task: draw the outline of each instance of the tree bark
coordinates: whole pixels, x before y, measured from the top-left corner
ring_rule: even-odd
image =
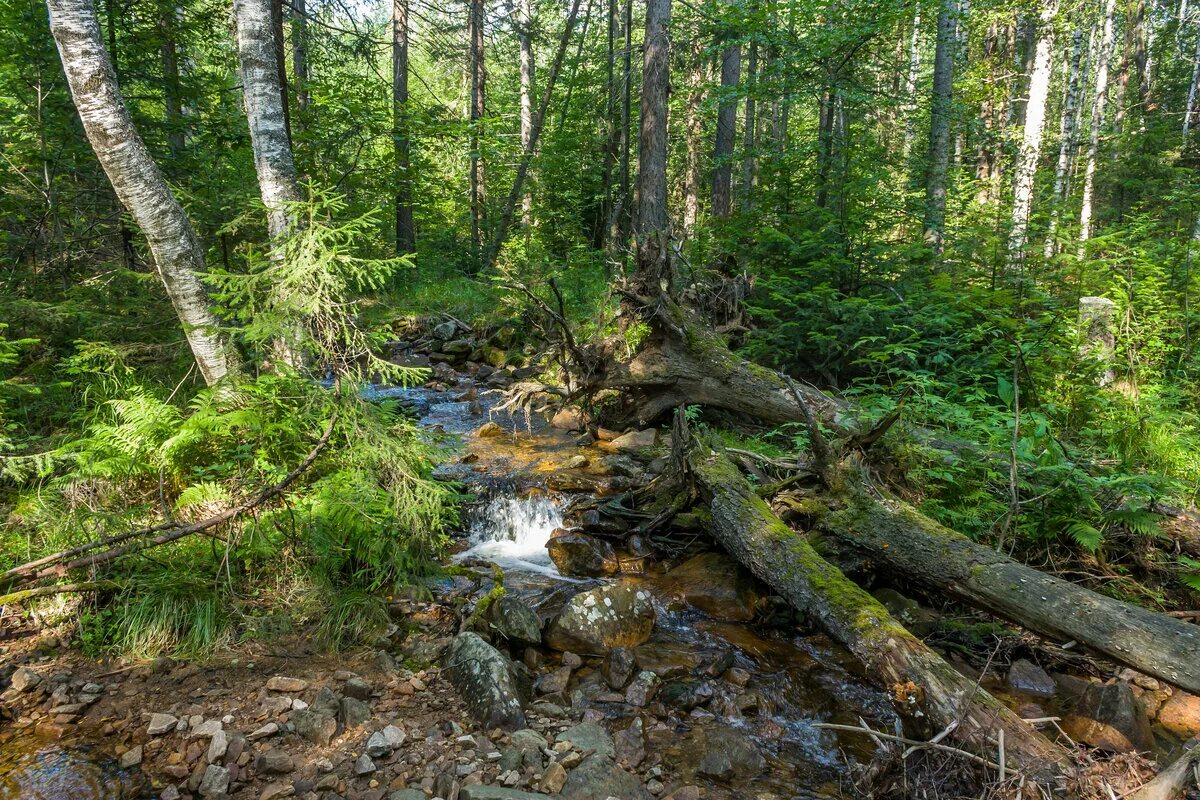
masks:
[[[408,78],[409,54],[409,0],[393,0],[392,21],[392,87],[393,147],[395,178],[395,248],[397,255],[415,252],[416,247],[412,199],[411,144],[408,106],[409,98]]]
[[[1075,124],[1079,102],[1083,37],[1083,30],[1077,27],[1072,34],[1072,43],[1066,91],[1060,122],[1060,142],[1055,174],[1054,192],[1050,217],[1044,245],[1044,255],[1048,260],[1055,254],[1057,246],[1055,239],[1061,208],[1066,200],[1069,169],[1075,145]]]
[[[1029,222],[1033,200],[1034,180],[1040,156],[1050,79],[1053,66],[1053,24],[1057,9],[1057,0],[1045,0],[1040,16],[1036,37],[1036,47],[1025,112],[1023,139],[1018,152],[1014,173],[1014,196],[1011,228],[1009,233],[1007,266],[1011,275],[1019,272],[1024,264]]]
[[[470,0],[468,10],[468,39],[470,98],[469,102],[470,132],[470,162],[469,185],[471,225],[472,260],[475,268],[481,267],[482,249],[484,244],[486,191],[483,160],[481,151],[482,127],[486,106],[486,80],[484,40],[484,0]]]
[[[669,29],[671,17],[671,0],[647,0],[643,49],[643,76],[640,115],[637,212],[635,230],[637,240],[635,290],[651,296],[669,292],[673,278],[668,225],[667,198],[667,133],[670,54],[669,49]]]
[[[937,256],[943,252],[948,169],[950,150],[950,120],[952,105],[956,35],[955,0],[943,0],[937,19],[938,28],[934,59],[928,167],[926,186],[925,237]]]
[[[915,133],[916,93],[920,69],[920,31],[921,17],[920,10],[918,7],[914,12],[911,32],[909,41],[908,60],[902,104],[903,123],[902,156],[903,161],[906,165],[910,156]],[[939,38],[941,28],[939,15]]]
[[[158,25],[160,38],[160,53],[163,75],[165,117],[169,150],[173,161],[177,164],[184,154],[185,146],[185,133],[182,109],[180,76],[176,38],[175,34],[178,18],[178,11],[172,0],[160,0],[160,5]]]
[[[522,158],[518,166],[511,191],[503,207],[501,215],[483,261],[484,266],[489,268],[495,264],[514,217],[517,200],[520,196],[543,128],[550,101],[575,24],[581,0],[572,0],[561,38],[546,79],[546,84],[536,115],[531,121],[528,141],[524,143]]]
[[[1115,661],[1192,692],[1200,692],[1200,627],[1111,598],[1026,566],[934,522],[906,504],[889,497],[877,499],[861,491],[840,497],[839,507],[816,520],[814,532],[871,559],[899,575],[955,597],[1057,641],[1074,641]]]
[[[146,237],[164,286],[181,323],[203,379],[211,387],[236,369],[237,363],[231,347],[221,331],[199,276],[204,270],[204,251],[187,216],[136,131],[116,81],[115,75],[102,42],[99,24],[91,0],[48,0],[50,26],[63,64],[67,82],[87,136],[120,201],[126,207]]]
[[[689,78],[689,88],[686,125],[687,151],[685,172],[683,229],[686,236],[691,237],[694,233],[699,217],[702,176],[702,129],[701,108],[704,96],[704,71],[703,46],[698,36],[693,39],[691,56],[692,60]]]
[[[733,152],[736,135],[737,107],[737,96],[741,67],[741,49],[739,44],[730,44],[723,49],[721,60],[719,99],[713,157],[712,200],[712,213],[714,217],[727,218],[732,212],[732,176]]]
[[[1067,754],[949,664],[891,617],[882,605],[817,554],[808,541],[781,522],[729,460],[696,443],[688,457],[689,470],[696,479],[710,513],[707,528],[716,540],[735,558],[846,647],[888,693],[907,724],[926,736],[956,723],[951,736],[958,744],[991,759],[997,754],[993,737],[1003,730],[1006,757],[1022,772],[1038,781],[1057,782],[1069,772]]]
[[[293,78],[297,108],[301,113],[301,120],[308,107],[310,96],[308,86],[309,76],[308,53],[308,36],[306,0],[291,0],[294,11],[292,18],[292,52]]]
[[[283,90],[279,82],[278,48],[273,25],[272,6],[275,0],[235,0],[234,7],[237,31],[237,44],[244,99],[262,202],[266,208],[269,234],[273,245],[277,247],[285,240],[292,227],[293,210],[288,206],[301,200],[290,142]]]
[[[1091,236],[1093,209],[1095,175],[1107,93],[1109,63],[1114,44],[1113,21],[1116,0],[1107,0],[1101,36],[1096,55],[1095,85],[1091,113],[1091,123],[1087,153],[1081,206],[1078,256],[1083,259],[1086,243]]]
[[[745,104],[741,182],[740,191],[740,205],[744,212],[753,209],[753,200],[751,195],[755,177],[755,161],[754,152],[757,129],[757,121],[756,117],[757,107],[755,96],[758,72],[758,41],[752,41],[749,47],[746,78],[747,88]]]
[[[274,63],[276,74],[276,86],[280,96],[280,103],[283,110],[284,128],[290,150],[292,135],[289,98],[288,80],[286,72],[286,42],[284,28],[283,0],[270,0],[270,32],[271,40],[274,46]]]
[[[531,153],[531,141],[533,137],[533,103],[534,57],[532,41],[532,0],[519,0],[518,23],[518,35],[520,51],[520,137],[523,154]],[[522,225],[529,226],[532,222],[532,194],[527,190],[522,197]],[[572,5],[571,16],[572,25],[576,8]]]

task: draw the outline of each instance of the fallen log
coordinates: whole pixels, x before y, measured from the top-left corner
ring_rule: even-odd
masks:
[[[1173,763],[1162,770],[1156,777],[1126,796],[1127,800],[1173,800],[1184,793],[1189,784],[1200,784],[1200,778],[1195,771],[1200,764],[1200,744],[1194,739],[1184,744],[1184,752]]]
[[[779,520],[728,458],[696,443],[687,457],[688,468],[709,508],[708,531],[733,556],[798,609],[808,615],[850,651],[874,678],[891,693],[909,724],[932,723],[938,730],[953,726],[951,737],[962,747],[990,760],[997,756],[997,740],[1002,733],[1009,765],[1038,782],[1063,784],[1072,771],[1066,751],[1043,736],[971,680],[964,676],[895,620],[881,604],[817,554],[808,541]]]
[[[860,486],[838,495],[836,507],[821,516],[813,524],[813,532],[836,543],[900,576],[958,599],[1058,642],[1073,641],[1114,661],[1194,693],[1200,693],[1200,626],[1114,599],[1027,566],[939,524],[894,497],[870,492]]]

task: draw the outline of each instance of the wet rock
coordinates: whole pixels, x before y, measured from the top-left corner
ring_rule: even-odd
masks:
[[[558,569],[564,575],[588,577],[610,575],[618,571],[618,566],[614,549],[608,542],[583,533],[557,529],[547,544],[547,551]]]
[[[205,769],[197,791],[201,796],[207,798],[224,796],[228,791],[231,778],[229,769],[221,766],[209,764]]]
[[[1151,750],[1153,743],[1148,717],[1127,683],[1118,682],[1110,684],[1089,684],[1061,722],[1065,733],[1073,739],[1096,748],[1116,753]]]
[[[255,760],[254,765],[256,772],[263,774],[286,774],[294,771],[295,765],[291,756],[285,751],[278,749],[263,751]]]
[[[635,647],[648,639],[653,629],[656,617],[651,597],[646,591],[628,583],[617,583],[581,592],[573,597],[548,629],[545,639],[547,645],[554,649],[587,654],[605,654],[617,647]]]
[[[696,773],[714,779],[726,781],[736,779],[747,780],[758,776],[766,767],[765,759],[753,741],[746,736],[725,726],[718,725],[694,729],[685,742],[684,752],[699,756],[695,768]]]
[[[153,736],[161,735],[175,730],[178,723],[178,719],[170,714],[160,713],[153,713],[151,717],[147,730],[148,735]]]
[[[611,448],[622,451],[634,451],[653,446],[656,440],[656,431],[652,429],[644,429],[623,434],[611,440],[609,444]]]
[[[703,663],[703,656],[692,646],[675,642],[649,642],[638,647],[634,651],[637,666],[641,669],[656,672],[663,680],[686,675],[691,673]],[[728,665],[721,667],[715,674],[719,675]],[[730,664],[734,657],[730,654]]]
[[[615,752],[615,747],[613,739],[599,724],[592,722],[583,722],[559,733],[555,739],[556,743],[569,743],[577,749],[587,754],[595,754],[612,758]]]
[[[608,685],[615,690],[621,690],[630,680],[636,668],[636,663],[633,652],[625,647],[618,647],[611,650],[606,656],[601,666],[601,674]]]
[[[266,688],[270,691],[285,693],[296,693],[304,691],[308,686],[308,681],[301,679],[292,677],[280,676],[272,676],[266,683]]]
[[[327,747],[337,730],[337,721],[335,717],[323,711],[310,708],[305,710],[293,712],[290,716],[289,721],[294,727],[296,734],[314,744]],[[253,733],[250,738],[255,738]]]
[[[505,639],[531,645],[541,644],[541,623],[537,615],[526,603],[515,597],[505,594],[493,600],[487,609],[487,619],[492,628]]]
[[[651,796],[644,787],[640,779],[615,763],[611,757],[597,754],[586,758],[570,772],[561,793],[563,800],[606,800],[610,797],[617,797],[623,800],[649,800]]]
[[[1158,711],[1157,721],[1164,729],[1181,738],[1188,738],[1200,735],[1200,697],[1180,690],[1175,690]]]
[[[487,728],[498,727],[510,730],[524,728],[526,723],[517,688],[514,666],[506,657],[475,633],[465,632],[455,637],[446,655],[444,665],[445,674],[463,698],[473,717]]]
[[[649,671],[640,671],[625,691],[625,703],[635,707],[645,707],[653,697],[659,685],[659,679],[656,673]]]
[[[1026,659],[1018,659],[1011,664],[1007,676],[1007,684],[1014,690],[1042,697],[1052,697],[1056,692],[1056,686],[1052,677],[1039,666]]]
[[[656,695],[659,700],[665,704],[677,707],[687,711],[707,703],[711,700],[714,694],[714,689],[711,683],[705,681],[697,683],[691,683],[675,681],[664,685]]]
[[[629,769],[636,769],[645,758],[645,746],[644,723],[639,716],[624,730],[618,732],[614,738],[614,749],[616,762]]]
[[[479,438],[492,438],[504,436],[506,432],[502,426],[495,422],[489,421],[478,428],[475,435]]]
[[[446,342],[441,348],[441,351],[448,355],[457,357],[456,361],[463,359],[474,349],[473,343],[468,339],[459,339]]]
[[[539,694],[558,694],[565,691],[569,682],[572,672],[570,666],[563,666],[549,673],[544,674],[538,678],[534,688]]]
[[[120,767],[124,769],[129,769],[142,763],[143,755],[143,745],[137,745],[124,753],[120,756],[119,763]]]
[[[17,691],[22,693],[27,692],[38,686],[42,681],[40,674],[28,667],[23,666],[16,669],[13,673],[10,679],[11,687]]]
[[[760,590],[757,580],[735,560],[725,554],[712,552],[697,555],[669,571],[663,578],[662,588],[665,593],[686,603],[714,619],[746,623],[754,618],[758,604],[766,594]]]

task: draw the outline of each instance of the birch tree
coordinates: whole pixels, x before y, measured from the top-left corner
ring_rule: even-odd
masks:
[[[1024,117],[1024,131],[1014,170],[1014,195],[1011,227],[1008,242],[1008,267],[1010,271],[1019,270],[1023,264],[1033,197],[1034,180],[1040,156],[1049,86],[1053,63],[1053,24],[1057,9],[1057,0],[1051,0],[1042,8],[1037,32],[1033,66]]]
[[[1102,31],[1095,60],[1095,83],[1091,113],[1091,119],[1081,202],[1079,243],[1079,258],[1083,257],[1086,243],[1091,235],[1096,168],[1107,93],[1109,65],[1114,43],[1113,20],[1115,9],[1115,0],[1107,0],[1102,25]]]
[[[1060,133],[1059,150],[1056,164],[1054,188],[1051,211],[1043,252],[1047,259],[1052,257],[1056,251],[1057,245],[1055,237],[1062,205],[1066,199],[1068,174],[1075,143],[1075,127],[1079,100],[1083,45],[1083,31],[1079,27],[1073,31],[1066,90],[1060,121]]]
[[[902,142],[902,158],[906,163],[910,155],[915,134],[916,92],[920,68],[920,34],[921,14],[918,7],[914,12],[912,28],[909,41],[908,62],[904,86],[903,103],[904,131]],[[940,16],[939,18],[939,34],[940,32]]]
[[[272,0],[235,0],[234,7],[238,53],[244,100],[262,201],[266,208],[269,234],[276,248],[285,239],[292,226],[290,205],[301,200],[290,142],[277,60],[278,52],[273,27]]]
[[[237,363],[231,346],[220,329],[199,276],[204,272],[204,251],[187,216],[134,127],[103,43],[92,0],[48,0],[50,27],[57,46],[71,94],[88,139],[115,192],[146,237],[157,270],[181,324],[203,380],[211,387],[236,370]]]
[[[517,29],[520,51],[520,140],[523,153],[529,150],[533,129],[533,102],[534,58],[532,38],[532,0],[519,0]],[[522,198],[522,224],[529,226],[532,222],[532,195],[527,189]]]

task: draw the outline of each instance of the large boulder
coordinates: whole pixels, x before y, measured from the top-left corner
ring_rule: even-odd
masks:
[[[590,577],[615,574],[618,570],[618,562],[613,548],[607,541],[582,533],[568,531],[560,528],[554,531],[546,547],[551,558],[560,572],[565,575]]]
[[[1120,753],[1152,750],[1153,738],[1146,712],[1129,685],[1122,681],[1109,684],[1088,684],[1061,722],[1064,732],[1074,740],[1108,752]]]
[[[764,595],[757,580],[735,560],[722,553],[711,552],[697,555],[669,571],[663,578],[662,589],[665,594],[682,601],[715,619],[727,621],[744,622],[752,620],[757,607]]]
[[[447,651],[443,664],[447,676],[460,693],[473,717],[485,728],[499,727],[510,731],[527,727],[518,690],[514,666],[506,657],[476,633],[464,632],[455,637]]]
[[[687,765],[687,771],[709,778],[723,781],[752,779],[760,774],[766,767],[766,762],[758,748],[750,738],[730,728],[720,725],[694,729],[684,743],[683,752],[695,759],[695,763]]]
[[[1200,735],[1200,697],[1180,690],[1176,690],[1158,711],[1157,721],[1164,729],[1181,738],[1189,738]]]
[[[545,637],[546,644],[553,649],[591,655],[602,655],[617,647],[635,648],[649,638],[657,618],[650,593],[632,583],[622,582],[577,593],[550,626]]]
[[[611,756],[595,754],[586,758],[570,772],[561,793],[563,800],[606,800],[611,797],[616,797],[622,800],[651,800],[651,796],[646,790],[639,778],[617,764]]]

